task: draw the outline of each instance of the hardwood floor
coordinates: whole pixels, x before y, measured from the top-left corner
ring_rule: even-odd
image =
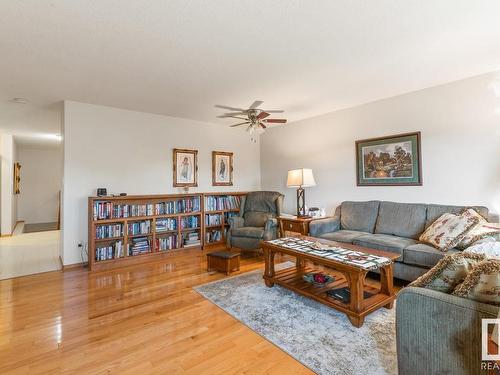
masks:
[[[177,253],[163,262],[131,267],[121,270],[92,273],[79,269],[63,272],[54,272],[0,281],[0,374],[71,374],[173,374],[177,373],[206,374],[244,373],[249,374],[311,374],[311,371],[192,290],[193,286],[224,278],[222,273],[207,275],[205,254],[197,250],[189,250],[184,253]],[[241,259],[241,273],[263,267],[263,257]]]
[[[192,290],[193,286],[225,278],[223,273],[207,274],[206,269],[206,253],[194,249],[174,254],[162,262],[135,266],[120,270],[92,273],[80,268],[64,272],[58,271],[0,281],[0,374],[174,374],[178,373],[197,374],[313,374],[310,370]],[[232,275],[264,268],[263,257],[242,256],[240,271]],[[276,263],[293,259],[277,256]],[[367,280],[372,285],[380,285],[377,281]]]

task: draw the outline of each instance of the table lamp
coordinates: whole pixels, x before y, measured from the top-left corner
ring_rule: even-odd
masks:
[[[301,168],[301,169],[288,170],[287,183],[287,187],[297,187],[297,217],[307,217],[305,210],[305,192],[304,187],[308,187],[316,185],[312,169]]]

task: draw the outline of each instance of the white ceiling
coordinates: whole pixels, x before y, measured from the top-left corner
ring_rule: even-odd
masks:
[[[135,0],[72,0],[21,0],[0,2],[0,128],[8,131],[57,133],[59,128],[59,101],[66,99],[226,124],[232,121],[214,118],[222,112],[213,105],[247,106],[256,99],[264,100],[264,108],[285,110],[285,116],[291,121],[499,69],[500,65],[500,1],[444,0],[425,1],[415,0],[340,1],[326,0],[216,0]],[[28,106],[8,102],[12,97],[29,98]]]

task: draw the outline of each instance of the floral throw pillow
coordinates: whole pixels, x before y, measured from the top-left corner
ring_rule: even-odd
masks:
[[[442,215],[425,230],[419,238],[420,241],[430,244],[439,250],[445,252],[456,246],[473,226],[477,224],[478,219],[469,215],[460,215],[458,216],[450,213],[446,213]]]
[[[492,304],[496,305],[500,305],[500,262],[497,260],[490,259],[477,264],[460,285],[454,290],[452,294],[457,296],[466,298],[480,302]]]
[[[421,287],[447,293],[453,292],[457,285],[461,284],[467,276],[473,269],[475,265],[486,259],[484,255],[480,254],[464,253],[457,253],[448,255],[441,259],[433,268],[410,284],[410,286]]]
[[[459,249],[465,249],[470,246],[475,242],[487,236],[491,236],[500,233],[500,230],[498,229],[487,227],[488,221],[484,219],[481,215],[471,208],[464,211],[461,215],[473,218],[477,218],[478,222],[470,229],[456,246]]]

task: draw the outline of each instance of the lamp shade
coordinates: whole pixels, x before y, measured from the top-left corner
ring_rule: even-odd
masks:
[[[307,187],[316,185],[312,169],[301,168],[301,169],[288,170],[287,183],[287,187]]]

